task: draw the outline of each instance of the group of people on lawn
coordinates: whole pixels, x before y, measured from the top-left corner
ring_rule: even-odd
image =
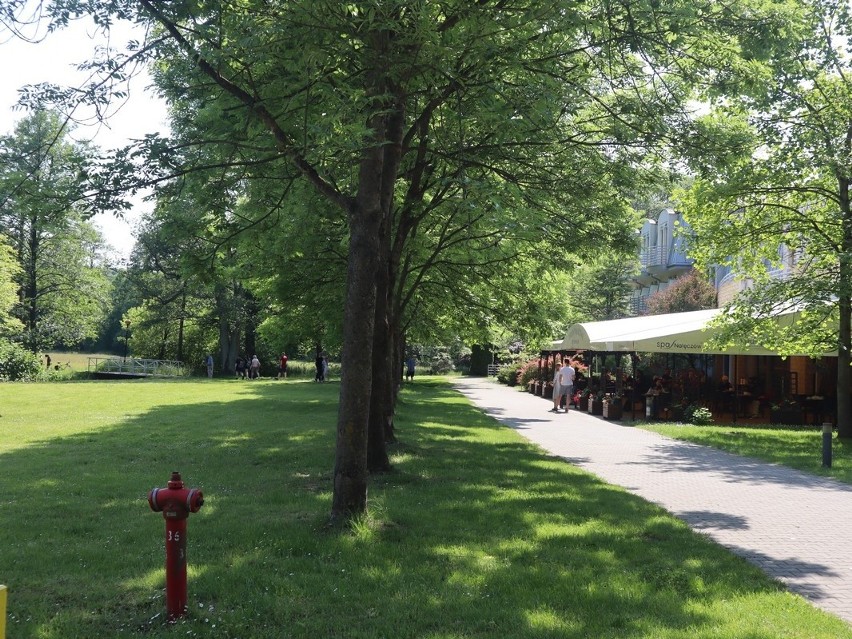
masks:
[[[237,357],[235,364],[235,376],[244,379],[259,379],[261,363],[257,355],[254,355],[250,358]],[[286,379],[287,375],[287,369],[288,357],[286,353],[282,353],[278,362],[278,374],[276,379]],[[212,354],[208,359],[207,365],[208,369],[208,376],[212,378],[213,368]]]
[[[257,379],[260,375],[261,362],[256,354],[249,358],[237,357],[235,364],[235,375],[240,378]],[[322,382],[328,380],[328,356],[325,352],[317,354],[316,361],[316,370],[315,381]],[[286,379],[288,368],[288,355],[283,351],[278,360],[278,373],[276,379]],[[214,362],[212,354],[208,354],[205,361],[207,369],[208,377],[212,378],[213,374]]]
[[[236,359],[235,366],[235,373],[236,377],[252,379],[258,378],[260,373],[260,362],[257,355],[253,355],[251,359],[239,357]]]

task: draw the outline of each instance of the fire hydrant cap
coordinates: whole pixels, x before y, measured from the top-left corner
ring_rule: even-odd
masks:
[[[153,488],[148,495],[148,501],[152,510],[156,512],[163,512],[163,516],[168,519],[184,519],[191,513],[197,512],[204,503],[202,490],[185,488],[179,473],[173,472],[167,488]]]
[[[170,479],[167,484],[169,489],[173,489],[174,490],[183,488],[183,484],[180,473],[176,471],[173,471]]]

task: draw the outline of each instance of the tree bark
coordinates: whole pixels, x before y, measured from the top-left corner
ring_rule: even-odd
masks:
[[[378,175],[372,175],[381,165],[379,149],[375,148],[361,168],[361,186],[358,201],[350,215],[350,244],[349,248],[342,361],[343,376],[340,393],[336,443],[331,523],[337,524],[366,511],[367,497],[367,442],[372,380],[372,351],[374,328],[376,291],[375,278],[377,263],[379,222],[381,215],[378,198],[372,198],[368,185],[377,181]]]
[[[40,250],[40,238],[37,219],[34,215],[30,218],[26,251],[28,258],[25,269],[24,298],[26,305],[26,315],[25,326],[27,334],[27,346],[35,352],[37,345],[36,332],[38,325],[38,281],[39,277],[38,264],[38,254]]]
[[[367,38],[376,63],[366,81],[373,98],[373,114],[368,121],[374,138],[368,142],[361,162],[355,206],[350,209],[350,239],[347,301],[345,310],[343,368],[346,373],[341,387],[332,518],[333,522],[366,511],[370,414],[386,415],[384,392],[388,370],[381,371],[374,385],[374,372],[378,366],[387,366],[390,354],[387,320],[388,259],[390,248],[390,226],[402,149],[402,132],[405,114],[402,88],[391,79],[389,48],[394,35],[388,31],[377,31]],[[378,430],[373,437],[375,447],[372,462],[378,467],[388,467],[383,432]],[[378,347],[374,344],[377,329],[381,331]],[[383,296],[377,312],[377,293]],[[381,291],[376,288],[381,277]],[[382,317],[377,328],[376,318]]]
[[[358,193],[348,212],[350,242],[348,255],[347,288],[344,316],[342,367],[344,374],[341,384],[337,430],[331,524],[339,524],[367,510],[367,449],[373,370],[373,348],[376,296],[376,280],[379,264],[380,234],[383,215],[381,195],[384,154],[384,125],[382,116],[374,115],[370,122],[375,138],[366,148],[360,164],[358,182]]]
[[[214,292],[218,315],[219,339],[219,352],[220,370],[224,373],[233,374],[239,342],[239,328],[232,319],[234,312],[233,306],[235,297],[229,294],[224,285],[216,285]]]
[[[372,369],[373,375],[368,432],[368,471],[372,473],[390,471],[390,464],[387,453],[385,432],[387,420],[392,420],[393,407],[388,401],[386,392],[389,374],[388,366],[391,349],[389,337],[388,310],[388,286],[386,252],[385,250],[378,268],[376,287],[376,296],[374,330],[373,364]],[[383,230],[382,234],[385,238],[387,233]]]
[[[850,209],[849,191],[850,181],[842,177],[839,181],[840,209],[841,207],[843,236],[839,260],[839,279],[838,302],[839,318],[837,368],[837,414],[838,436],[842,438],[852,438],[852,396],[849,391],[852,386],[852,326],[852,265],[852,213]]]
[[[850,396],[850,388],[852,388],[852,354],[850,354],[850,346],[852,342],[852,331],[850,331],[850,323],[852,323],[852,301],[847,293],[839,302],[839,324],[837,375],[837,414],[838,436],[842,438],[852,438],[852,396]]]
[[[177,361],[183,361],[184,357],[183,353],[184,347],[184,333],[186,309],[186,293],[185,288],[181,295],[180,309],[180,313],[178,326],[177,347]]]

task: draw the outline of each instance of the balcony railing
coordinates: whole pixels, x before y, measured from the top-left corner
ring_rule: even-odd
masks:
[[[678,250],[676,245],[670,245],[666,242],[659,245],[643,249],[640,253],[640,263],[643,268],[656,267],[688,266],[692,264],[691,260]]]

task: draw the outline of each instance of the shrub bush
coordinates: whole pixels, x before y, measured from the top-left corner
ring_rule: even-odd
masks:
[[[36,380],[42,382],[53,382],[68,381],[74,379],[84,379],[88,378],[88,371],[79,372],[75,371],[69,366],[55,365],[48,369],[43,369],[39,371]]]
[[[451,373],[455,368],[451,359],[448,353],[436,353],[429,363],[430,374],[436,374],[438,375]]]
[[[516,386],[521,372],[521,367],[515,363],[511,363],[502,366],[498,369],[497,376],[497,380],[502,383],[506,384],[509,386]]]
[[[37,378],[42,369],[42,362],[40,357],[17,344],[0,341],[0,380],[9,381],[29,381]]]
[[[711,412],[708,408],[698,405],[690,405],[685,409],[684,414],[685,420],[695,425],[709,425],[714,423],[713,417]]]

